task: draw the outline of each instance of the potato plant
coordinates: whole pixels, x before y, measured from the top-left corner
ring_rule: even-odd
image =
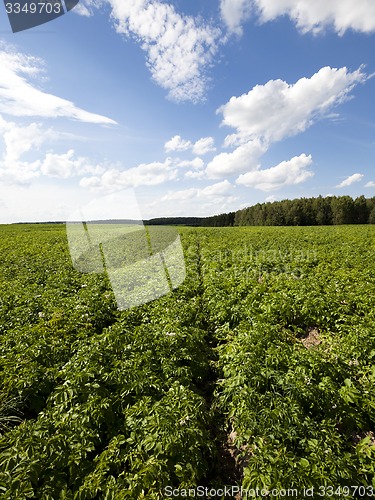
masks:
[[[150,303],[119,312],[107,274],[82,274],[73,267],[63,224],[1,226],[0,301],[0,490],[3,499],[163,499],[166,485],[177,489],[237,483],[245,488],[303,488],[334,485],[375,486],[375,307],[374,292],[375,230],[374,226],[290,227],[179,228],[184,251],[187,275],[183,284],[173,292]]]

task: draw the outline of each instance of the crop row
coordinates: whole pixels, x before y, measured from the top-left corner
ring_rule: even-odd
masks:
[[[164,487],[187,488],[237,481],[247,488],[282,488],[355,484],[375,487],[374,451],[375,409],[375,324],[373,260],[375,255],[374,230],[371,226],[328,228],[250,228],[180,229],[188,274],[184,284],[172,293],[153,302],[127,311],[118,311],[109,282],[104,274],[81,274],[73,268],[62,226],[4,226],[1,243],[3,259],[0,269],[0,329],[2,352],[0,356],[0,488],[3,498],[83,499],[164,498]]]
[[[296,488],[300,491],[305,487],[362,485],[375,487],[375,314],[374,301],[375,277],[372,270],[375,254],[374,229],[346,227],[341,229],[315,228],[275,229],[231,232],[228,228],[205,233],[204,301],[210,322],[216,324],[219,380],[215,392],[215,400],[221,412],[226,415],[228,442],[242,471],[244,488]],[[228,247],[229,234],[232,242]]]

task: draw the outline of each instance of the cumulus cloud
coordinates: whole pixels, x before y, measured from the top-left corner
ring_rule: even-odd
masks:
[[[30,162],[18,160],[11,163],[0,160],[0,180],[3,184],[12,185],[27,185],[34,179],[40,176],[40,162],[38,161]]]
[[[371,33],[375,31],[375,3],[371,0],[286,0],[221,0],[221,15],[229,30],[241,34],[241,27],[252,9],[256,13],[261,22],[273,21],[280,16],[288,15],[302,33],[310,32],[317,33],[328,27],[332,27],[340,36],[350,29],[365,33]]]
[[[360,182],[364,176],[363,174],[356,173],[352,175],[343,180],[342,182],[337,185],[336,184],[336,188],[342,188],[347,187],[353,184],[353,183]]]
[[[221,16],[225,23],[229,31],[238,35],[242,35],[242,29],[241,25],[246,19],[250,17],[251,9],[251,0],[221,0],[220,4]]]
[[[193,146],[191,142],[187,140],[183,140],[180,135],[174,135],[170,140],[166,142],[164,147],[166,152],[177,151],[184,151],[189,149]]]
[[[232,192],[234,187],[229,181],[225,180],[209,186],[208,186],[200,190],[200,196],[204,197],[209,196],[207,197],[214,196],[229,196]]]
[[[225,138],[224,146],[236,148],[231,152],[224,152],[217,155],[207,164],[206,177],[213,178],[225,177],[236,174],[244,174],[237,179],[240,184],[259,188],[266,191],[278,188],[283,185],[295,184],[306,180],[313,174],[305,169],[311,163],[311,157],[301,155],[267,170],[260,170],[260,160],[269,148],[271,144],[304,131],[320,119],[332,116],[332,108],[344,102],[351,97],[350,93],[357,84],[365,82],[370,77],[363,72],[363,67],[351,73],[345,67],[339,69],[324,67],[310,78],[302,78],[292,85],[280,80],[271,80],[263,85],[257,85],[247,93],[238,97],[234,96],[216,111],[223,115],[222,125],[230,127],[236,131]],[[285,171],[290,168],[290,175]]]
[[[197,188],[189,188],[189,189],[174,191],[169,191],[168,194],[167,194],[162,197],[161,201],[175,201],[173,200],[181,201],[188,200],[196,197],[198,193],[199,189]]]
[[[168,91],[168,96],[175,101],[190,101],[197,102],[204,98],[208,82],[206,74],[206,67],[211,64],[219,43],[220,31],[216,28],[202,23],[190,16],[184,16],[178,13],[172,5],[155,0],[108,0],[112,8],[112,17],[115,23],[117,32],[133,38],[140,43],[142,48],[147,53],[147,65],[155,82],[160,86]]]
[[[83,4],[85,3],[79,2],[75,7],[73,11],[74,13],[84,17],[91,17],[93,14],[92,10],[89,5]]]
[[[366,187],[368,188],[375,187],[375,183],[374,181],[370,181],[366,183],[365,186]]]
[[[26,126],[18,125],[13,122],[9,122],[3,119],[0,114],[0,130],[4,142],[5,148],[3,159],[5,164],[10,165],[18,160],[25,153],[35,148],[39,148],[42,144],[55,136],[54,132],[50,129],[46,130],[40,123],[32,123]]]
[[[198,170],[198,169],[202,169],[204,166],[204,162],[201,158],[197,157],[192,160],[180,161],[177,165],[177,166],[182,167],[192,168]]]
[[[42,176],[51,178],[66,179],[74,177],[81,177],[80,183],[81,187],[113,191],[124,187],[153,186],[177,179],[182,169],[193,169],[188,172],[196,173],[191,178],[204,176],[204,162],[199,156],[189,160],[184,160],[168,158],[163,162],[143,163],[126,171],[109,164],[97,164],[88,158],[77,155],[73,149],[60,153],[50,151],[37,154],[39,158],[35,161],[28,161],[22,157],[27,153],[35,153],[46,141],[50,143],[60,135],[52,129],[46,129],[40,124],[35,122],[28,125],[21,125],[5,120],[0,114],[0,132],[4,145],[2,157],[0,157],[0,180],[8,185],[13,184],[29,184],[34,179]]]
[[[251,91],[238,97],[232,97],[229,102],[219,108],[217,112],[223,115],[222,124],[236,129],[237,133],[227,136],[225,144],[228,146],[244,142],[250,139],[259,138],[274,142],[304,131],[318,119],[323,117],[334,107],[348,99],[351,91],[357,84],[365,82],[368,77],[361,68],[353,72],[349,72],[346,67],[340,69],[324,67],[310,78],[302,78],[293,85],[281,80],[270,80],[264,85],[256,85]]]
[[[252,2],[258,10],[260,18],[263,22],[273,20],[280,16],[287,15],[294,21],[299,29],[304,33],[311,31],[316,33],[328,26],[333,26],[336,32],[341,35],[349,29],[366,33],[371,33],[375,31],[375,3],[371,0],[317,0],[313,1],[309,0],[252,0]]]
[[[193,152],[194,153],[198,155],[204,155],[210,152],[212,152],[216,150],[215,146],[214,145],[214,139],[211,137],[205,137],[200,139],[196,142],[195,143],[192,148]]]
[[[214,143],[214,139],[211,137],[205,137],[200,139],[194,143],[188,140],[182,139],[180,135],[174,135],[170,140],[165,143],[164,147],[166,152],[177,151],[181,151],[192,150],[193,153],[199,155],[203,155],[216,150]]]
[[[234,195],[236,191],[236,187],[227,180],[226,180],[201,188],[191,187],[186,189],[174,190],[170,190],[164,195],[145,206],[146,210],[149,211],[149,217],[153,217],[156,211],[160,212],[162,208],[162,216],[175,216],[180,215],[185,216],[189,214],[192,216],[209,216],[215,213],[221,213],[237,209],[235,203],[239,199]]]
[[[240,146],[230,153],[225,152],[217,155],[208,164],[206,170],[206,175],[210,178],[218,178],[255,170],[259,167],[259,163],[260,157],[267,151],[267,145],[259,139],[255,139]]]
[[[75,157],[75,151],[72,149],[63,154],[47,153],[44,159],[41,163],[40,168],[41,173],[46,176],[64,179],[76,176],[80,176],[89,174],[98,175],[105,172],[105,168],[100,165],[93,165],[89,159],[84,157]]]
[[[103,173],[106,169],[102,166],[93,164],[88,158],[80,157],[76,157],[74,150],[72,149],[63,154],[59,154],[50,152],[41,154],[39,151],[41,147],[45,142],[49,142],[57,138],[58,134],[52,128],[46,129],[39,123],[34,122],[27,125],[20,125],[10,121],[6,121],[0,114],[0,132],[2,136],[4,147],[2,156],[0,160],[0,177],[2,181],[8,184],[29,184],[31,180],[43,175],[48,177],[65,178],[90,174],[95,175]],[[24,155],[27,153],[35,153],[37,150],[43,158],[33,161],[25,160]]]
[[[161,184],[165,182],[177,179],[178,175],[178,171],[174,162],[169,157],[163,162],[154,162],[146,164],[141,164],[135,167],[125,170],[114,168],[107,169],[102,175],[98,176],[83,177],[80,182],[81,187],[96,188],[107,190],[115,190],[121,188],[144,186],[153,186]]]
[[[307,156],[304,154],[294,157],[288,161],[284,161],[277,165],[271,168],[262,170],[258,169],[257,170],[240,175],[236,181],[237,184],[258,189],[267,192],[287,186],[299,184],[305,181],[314,175],[308,168],[312,163],[311,155]]]
[[[0,115],[0,131],[4,144],[3,153],[0,162],[0,179],[7,184],[24,184],[29,183],[31,179],[37,177],[40,173],[39,168],[41,164],[37,161],[31,162],[21,161],[21,157],[32,149],[39,148],[46,140],[50,139],[53,134],[52,130],[46,130],[38,123],[32,123],[26,126],[18,125],[13,122],[7,121]]]
[[[188,200],[196,198],[200,198],[204,199],[209,198],[218,198],[226,197],[230,196],[233,191],[234,187],[227,179],[223,181],[203,188],[191,188],[183,190],[175,191],[170,191],[164,196],[163,196],[161,201],[180,200],[178,201]]]
[[[205,178],[205,172],[203,171],[198,171],[190,170],[185,173],[185,177],[189,179],[195,179],[200,180]]]
[[[19,159],[14,159],[10,161],[6,159],[0,160],[0,178],[5,184],[24,185],[29,184],[32,180],[41,176],[64,179],[90,174],[102,174],[105,170],[102,166],[93,164],[88,158],[80,157],[75,157],[75,150],[70,150],[65,154],[47,153],[43,160],[27,161]]]
[[[48,118],[63,117],[80,121],[98,124],[116,124],[116,122],[109,118],[83,110],[70,101],[42,91],[30,82],[31,79],[40,75],[43,71],[43,61],[37,58],[16,52],[0,44],[0,64],[1,68],[0,77],[0,112],[10,115],[20,117],[41,117]]]

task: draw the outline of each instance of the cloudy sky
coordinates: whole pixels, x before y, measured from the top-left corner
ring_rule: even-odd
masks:
[[[143,219],[160,216],[205,216],[234,210],[260,202],[331,194],[375,196],[375,0],[174,0],[82,0],[75,9],[48,24],[12,34],[3,2],[0,10],[0,222],[65,220],[79,207],[91,203],[107,212],[109,195],[120,201],[113,215],[126,217],[128,193],[135,193]]]

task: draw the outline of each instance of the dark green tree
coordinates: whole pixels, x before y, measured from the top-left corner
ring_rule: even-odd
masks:
[[[366,198],[362,195],[361,196],[356,198],[354,202],[356,223],[359,224],[367,224],[369,219],[370,211],[368,207]]]
[[[343,196],[339,197],[332,197],[332,214],[333,224],[337,225],[346,224],[352,224],[356,223],[356,214],[355,207],[353,199],[349,196]]]

